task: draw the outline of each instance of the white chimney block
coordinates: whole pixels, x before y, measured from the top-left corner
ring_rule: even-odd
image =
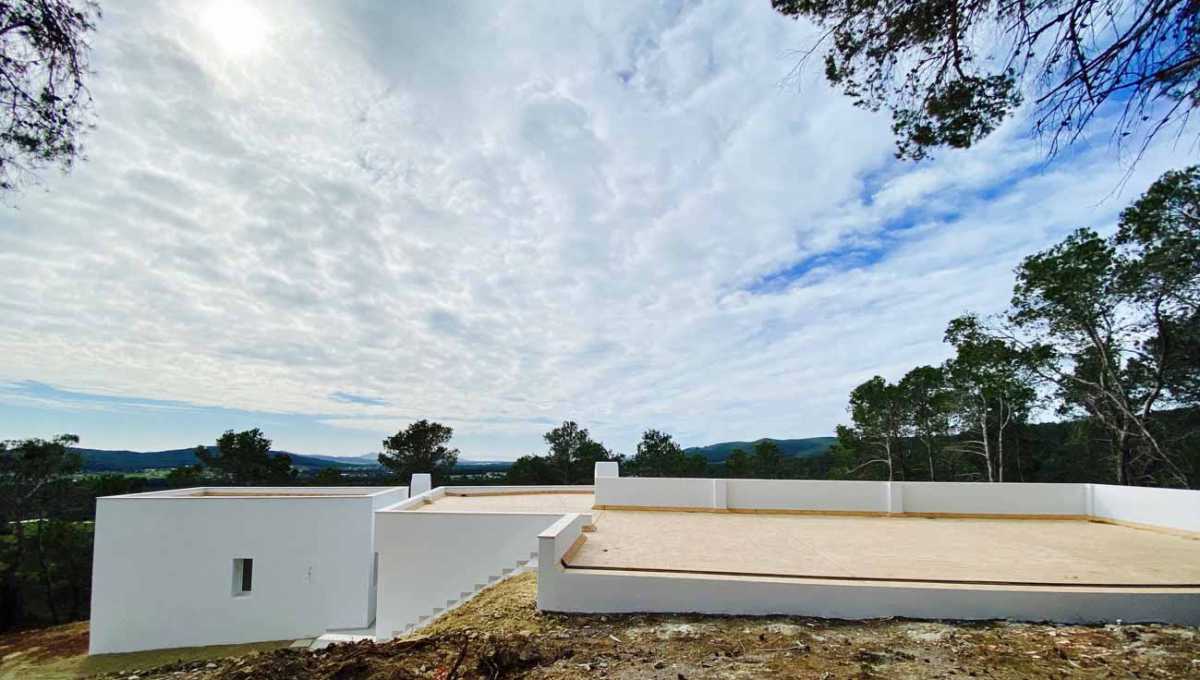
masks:
[[[612,461],[595,462],[594,473],[594,477],[599,478],[615,478],[619,477],[619,466],[617,462]]]
[[[427,473],[414,473],[411,478],[409,489],[409,496],[410,498],[426,492],[431,489],[431,474]]]

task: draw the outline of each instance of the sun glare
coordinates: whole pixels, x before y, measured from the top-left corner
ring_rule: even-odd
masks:
[[[268,23],[259,9],[244,0],[215,0],[204,12],[201,23],[212,36],[222,51],[230,55],[239,57],[251,54],[263,46],[268,32]]]

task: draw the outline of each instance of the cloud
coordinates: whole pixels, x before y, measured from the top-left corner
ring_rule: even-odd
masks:
[[[353,394],[340,391],[334,391],[329,397],[334,401],[344,403],[361,405],[376,406],[387,406],[388,402],[383,399]]]
[[[1111,228],[1121,207],[1165,169],[1186,164],[1186,153],[1156,146],[1123,186],[1124,169],[1104,143],[1091,143],[1050,165],[1018,120],[978,147],[914,166],[893,160],[888,118],[854,108],[815,73],[805,73],[798,89],[781,85],[812,28],[776,15],[766,3],[436,3],[399,10],[389,3],[255,3],[267,30],[252,49],[228,49],[230,36],[215,36],[202,3],[143,2],[108,7],[95,46],[93,90],[101,124],[88,140],[88,161],[0,212],[0,313],[0,380],[40,382],[75,392],[122,395],[242,415],[275,414],[277,444],[301,452],[317,436],[324,452],[360,453],[408,422],[425,416],[450,422],[467,457],[512,456],[543,448],[539,435],[561,419],[574,418],[619,450],[630,451],[643,427],[667,428],[686,443],[829,434],[842,419],[848,389],[877,372],[894,378],[914,364],[940,361],[945,320],[965,310],[993,311],[1005,305],[1019,258],[1082,225]],[[91,421],[114,447],[137,433]],[[56,425],[71,431],[72,413],[63,409]]]

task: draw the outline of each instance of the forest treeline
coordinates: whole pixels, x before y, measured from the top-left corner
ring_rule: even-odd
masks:
[[[1091,481],[1189,488],[1200,486],[1200,459],[1195,425],[1200,393],[1200,166],[1166,173],[1121,214],[1116,231],[1107,238],[1088,228],[1079,229],[1048,249],[1026,257],[1017,268],[1011,302],[1005,311],[987,318],[968,313],[948,321],[944,337],[954,355],[942,364],[915,367],[894,383],[877,376],[853,389],[849,402],[850,424],[839,427],[833,453],[835,474],[892,479],[974,479],[997,482],[1028,478],[1025,471],[1068,467]],[[1050,414],[1072,421],[1054,446],[1029,435],[1031,421]],[[1070,452],[1085,454],[1088,465],[1069,464]]]

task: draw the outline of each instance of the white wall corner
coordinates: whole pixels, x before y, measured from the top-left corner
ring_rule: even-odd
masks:
[[[1091,483],[1084,484],[1084,490],[1085,514],[1090,518],[1096,518],[1095,507],[1095,485]]]
[[[561,580],[565,575],[561,560],[581,535],[583,527],[591,524],[593,517],[590,513],[571,513],[564,515],[538,535],[538,583],[536,599],[538,608],[542,610],[556,610],[560,600]]]
[[[619,464],[614,461],[601,461],[594,464],[594,478],[615,478],[619,477]]]
[[[728,509],[727,494],[727,480],[723,479],[713,479],[712,502],[712,509],[724,510]]]
[[[538,536],[538,553],[539,565],[544,564],[553,564],[556,559],[556,547],[557,545],[556,536],[543,534]]]
[[[414,473],[411,478],[409,489],[409,498],[426,492],[431,489],[431,474],[427,473]]]
[[[888,482],[888,512],[892,514],[899,514],[904,512],[903,485],[895,482]]]

